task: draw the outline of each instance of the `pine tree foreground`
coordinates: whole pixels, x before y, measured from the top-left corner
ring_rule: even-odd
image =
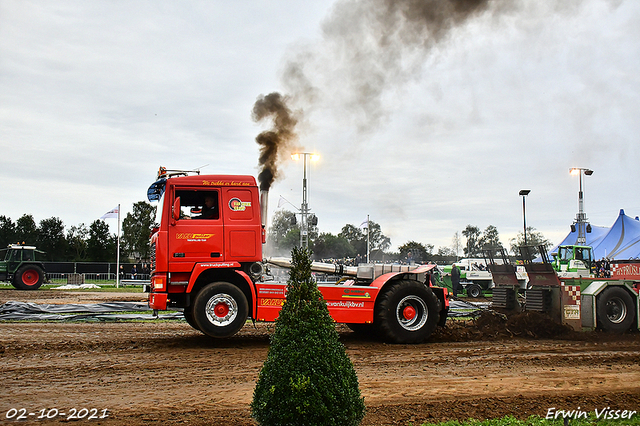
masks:
[[[360,424],[365,412],[364,400],[361,396],[354,367],[339,339],[333,320],[311,274],[310,252],[305,249],[295,247],[292,252],[292,267],[287,285],[287,298],[277,319],[267,358],[260,373],[251,404],[252,416],[261,426],[296,425],[348,426]]]

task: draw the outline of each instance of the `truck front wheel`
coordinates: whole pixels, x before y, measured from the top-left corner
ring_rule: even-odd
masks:
[[[198,326],[195,322],[193,311],[193,305],[191,305],[191,306],[184,308],[183,314],[186,321],[190,326],[197,330],[199,330]]]
[[[628,330],[631,326],[634,320],[635,314],[634,302],[631,296],[624,288],[613,286],[604,290],[597,300],[597,323],[600,328],[605,331],[617,333],[622,333]]]
[[[14,276],[13,282],[13,286],[17,289],[22,290],[35,290],[41,287],[44,279],[44,272],[42,268],[36,265],[25,265],[18,269],[18,270]]]
[[[217,282],[206,285],[196,296],[193,305],[193,318],[198,330],[211,337],[218,338],[230,337],[239,331],[244,325],[248,316],[248,303],[244,294],[238,287],[226,282]]]
[[[439,302],[432,290],[420,282],[407,280],[402,280],[394,283],[390,283],[390,287],[380,295],[376,304],[374,324],[379,335],[383,340],[393,343],[420,343],[427,339],[435,329],[439,320]]]

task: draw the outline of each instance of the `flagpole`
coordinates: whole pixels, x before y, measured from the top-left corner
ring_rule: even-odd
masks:
[[[117,235],[117,252],[116,259],[117,257],[116,274],[116,288],[119,288],[119,280],[120,252],[120,204],[118,204],[118,214]]]

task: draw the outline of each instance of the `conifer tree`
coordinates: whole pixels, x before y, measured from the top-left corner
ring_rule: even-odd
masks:
[[[292,252],[292,267],[287,285],[287,298],[277,319],[267,358],[260,373],[251,404],[252,416],[261,426],[292,425],[346,426],[359,424],[364,416],[365,406],[360,393],[356,372],[341,342],[322,295],[312,277],[310,254],[305,248],[294,248]]]

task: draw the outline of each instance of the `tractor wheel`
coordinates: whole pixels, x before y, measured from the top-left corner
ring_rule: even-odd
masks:
[[[230,337],[239,331],[244,325],[248,316],[248,303],[244,294],[238,287],[226,282],[216,282],[206,285],[196,296],[193,305],[193,317],[198,330],[211,337],[219,338]]]
[[[613,286],[604,290],[597,298],[597,323],[598,327],[607,332],[622,333],[629,330],[635,318],[635,304],[630,294],[622,287]]]
[[[15,288],[21,290],[35,290],[41,287],[45,276],[43,269],[37,265],[25,265],[18,269],[15,275],[12,283]]]
[[[401,280],[391,284],[379,297],[375,307],[374,322],[379,337],[388,342],[395,343],[420,343],[427,339],[436,328],[440,316],[438,299],[431,289],[416,281]]]
[[[190,326],[197,330],[199,330],[199,329],[195,321],[193,311],[193,305],[190,306],[185,308],[184,309],[183,314],[186,321]]]
[[[466,287],[467,296],[471,297],[472,298],[477,298],[482,296],[482,288],[477,284],[471,284]]]

